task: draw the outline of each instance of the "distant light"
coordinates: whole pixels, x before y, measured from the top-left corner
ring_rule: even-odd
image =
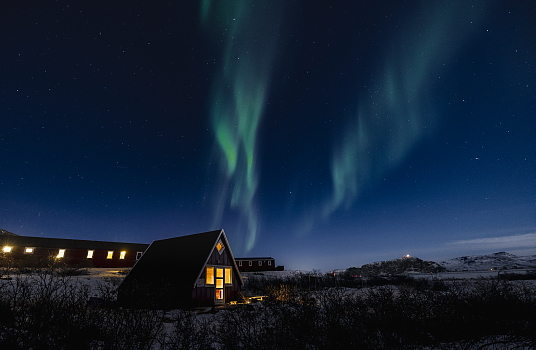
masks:
[[[11,246],[4,246],[3,248],[3,252],[6,253],[7,253],[11,252],[12,248]]]
[[[407,255],[403,256],[407,258],[411,257],[408,253]]]

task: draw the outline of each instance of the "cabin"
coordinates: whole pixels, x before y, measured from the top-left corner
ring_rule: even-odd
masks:
[[[271,271],[283,271],[285,266],[276,266],[274,258],[270,257],[255,257],[253,258],[235,258],[239,271],[244,272],[250,272]]]
[[[37,237],[23,236],[17,235],[5,230],[0,230],[0,252],[3,258],[8,258],[16,264],[38,266],[46,261],[50,258],[54,258],[64,263],[68,266],[108,268],[131,268],[143,254],[149,245],[145,244],[101,241]]]
[[[118,290],[118,304],[127,307],[170,309],[185,307],[222,305],[238,299],[238,295],[243,283],[228,241],[223,229],[213,231],[160,240],[153,241],[145,252],[122,282]]]

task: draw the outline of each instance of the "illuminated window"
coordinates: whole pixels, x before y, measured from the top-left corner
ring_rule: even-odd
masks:
[[[31,254],[33,253],[35,248],[33,247],[26,247],[24,252],[26,253],[24,254]]]
[[[213,285],[214,283],[214,267],[206,267],[206,284],[209,285]]]
[[[220,268],[217,268],[216,271],[216,278],[223,278],[224,274],[224,270]]]
[[[217,249],[220,254],[221,254],[224,248],[224,246],[222,242],[220,241],[219,241],[216,246]]]
[[[4,246],[3,248],[3,252],[6,253],[8,253],[12,251],[12,247],[8,246]]]
[[[125,259],[126,253],[126,251],[121,251],[120,254],[120,258],[118,259]]]
[[[93,258],[93,256],[94,250],[88,250],[87,257],[89,259]]]
[[[260,266],[262,266],[262,261],[259,261],[258,264]]]
[[[216,288],[223,288],[223,278],[218,279],[217,277],[216,282]]]
[[[225,284],[232,284],[232,272],[231,268],[225,268]]]
[[[221,300],[223,299],[223,289],[216,289],[216,299]]]
[[[55,257],[59,258],[63,258],[65,254],[66,249],[60,249],[57,256]]]
[[[113,253],[115,252],[111,251],[108,251],[107,258],[108,259],[112,259],[113,257]]]

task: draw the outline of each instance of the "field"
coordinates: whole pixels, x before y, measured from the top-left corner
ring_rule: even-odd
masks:
[[[245,276],[244,300],[254,296],[264,296],[264,301],[230,305],[216,309],[164,310],[133,310],[118,308],[114,302],[116,288],[125,273],[116,269],[92,269],[84,270],[39,269],[32,271],[4,273],[0,285],[0,348],[7,349],[287,349],[536,349],[536,283],[528,273],[518,271],[517,276],[489,272],[449,275],[395,276],[361,279],[339,273],[288,272],[264,274],[249,274]]]

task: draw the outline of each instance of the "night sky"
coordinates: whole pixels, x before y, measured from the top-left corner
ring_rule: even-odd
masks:
[[[0,228],[20,235],[148,243],[154,240],[224,228],[236,257],[271,256],[288,269],[331,270],[409,255],[439,261],[464,255],[505,251],[522,255],[536,253],[535,206],[536,7],[534,1],[234,1],[26,1],[4,0],[0,17]]]

